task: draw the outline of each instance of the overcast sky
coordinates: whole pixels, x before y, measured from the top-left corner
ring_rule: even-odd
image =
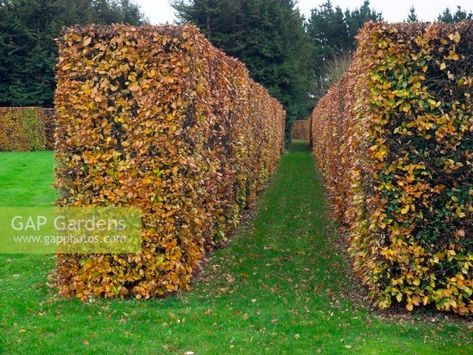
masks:
[[[447,6],[452,10],[456,10],[456,5],[460,5],[464,9],[471,11],[473,10],[473,0],[370,0],[371,6],[377,10],[382,12],[384,19],[391,22],[398,22],[404,20],[407,16],[410,7],[414,5],[416,9],[419,19],[425,21],[433,21]],[[133,0],[140,5],[142,11],[153,24],[168,22],[172,23],[175,19],[174,11],[169,4],[169,0]],[[299,0],[298,2],[302,13],[307,17],[310,15],[310,10],[325,2],[325,0]],[[332,0],[333,5],[339,5],[344,10],[348,8],[352,9],[360,6],[364,0]]]

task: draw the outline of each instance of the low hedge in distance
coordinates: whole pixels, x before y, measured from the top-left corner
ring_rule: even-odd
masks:
[[[60,55],[57,70],[57,88],[55,100],[57,112],[57,161],[56,182],[61,194],[58,206],[102,206],[107,205],[140,207],[143,213],[142,253],[135,255],[58,255],[56,272],[59,289],[64,296],[85,299],[93,297],[125,297],[146,298],[163,295],[188,288],[193,273],[198,269],[206,251],[221,244],[238,223],[243,210],[251,205],[274,169],[283,150],[285,113],[281,105],[262,87],[251,80],[244,65],[215,48],[192,26],[151,26],[137,27],[114,25],[67,29],[59,44]]]
[[[0,151],[30,151],[50,149],[54,149],[54,109],[35,107],[0,107]]]
[[[356,272],[368,286],[374,302],[381,308],[387,308],[394,304],[403,304],[409,311],[420,305],[434,305],[440,310],[466,314],[473,313],[473,34],[473,21],[467,21],[457,24],[367,24],[358,36],[358,46],[350,69],[340,82],[331,89],[314,110],[312,118],[314,153],[325,179],[334,214],[350,237],[350,251]]]
[[[294,140],[304,140],[309,141],[310,139],[310,120],[308,119],[306,120],[295,120],[293,124],[291,138]]]
[[[55,138],[55,130],[56,126],[55,117],[55,110],[52,108],[42,108],[41,110],[41,114],[45,129],[45,142],[46,142],[45,146],[46,150],[54,150]]]

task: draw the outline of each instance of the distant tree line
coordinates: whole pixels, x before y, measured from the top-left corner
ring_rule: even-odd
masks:
[[[355,36],[366,21],[383,21],[382,14],[371,8],[369,1],[365,1],[360,7],[352,10],[342,10],[329,0],[312,10],[308,20],[302,16],[295,0],[170,0],[176,10],[180,22],[191,22],[197,25],[213,44],[246,63],[252,77],[263,85],[285,105],[289,117],[288,133],[293,120],[307,117],[314,104],[343,73],[350,62],[351,54],[355,47]],[[0,106],[21,106],[30,105],[51,106],[53,102],[54,82],[54,66],[58,55],[54,39],[59,36],[62,27],[77,24],[98,23],[103,24],[116,23],[143,24],[146,20],[137,6],[129,0],[0,0]],[[453,13],[448,9],[438,16],[438,21],[453,22],[472,18],[473,14],[459,7]],[[411,8],[406,21],[418,21],[415,9]]]
[[[445,9],[443,13],[438,16],[437,20],[440,22],[450,23],[459,22],[465,20],[472,20],[473,18],[473,14],[472,12],[468,12],[465,10],[460,7],[462,6],[457,6],[456,12],[452,14],[449,8]]]
[[[52,106],[55,86],[54,73],[54,68],[57,58],[57,48],[54,40],[59,36],[63,26],[80,25],[91,23],[105,24],[118,23],[142,24],[145,20],[138,7],[128,0],[0,0],[0,106]]]
[[[449,8],[447,8],[437,17],[437,21],[441,22],[450,23],[459,22],[465,20],[473,20],[473,13],[465,10],[460,7],[462,6],[457,6],[456,10],[453,14]],[[407,22],[414,22],[419,21],[416,11],[414,6],[412,6],[409,11],[408,17],[407,18]]]

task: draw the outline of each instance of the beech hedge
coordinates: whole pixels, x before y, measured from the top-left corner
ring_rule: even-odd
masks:
[[[291,138],[295,140],[304,140],[309,141],[310,139],[310,119],[305,119],[307,120],[298,120],[294,121],[293,125],[292,130]]]
[[[54,109],[35,107],[0,107],[0,151],[21,151],[50,150],[54,149]]]
[[[59,289],[64,296],[85,299],[96,297],[147,298],[187,289],[192,276],[199,268],[206,251],[222,244],[238,223],[243,210],[253,205],[257,195],[274,169],[283,150],[285,113],[281,104],[269,95],[266,89],[251,80],[244,65],[213,47],[195,27],[170,25],[134,27],[125,25],[94,26],[68,28],[59,42],[59,61],[57,67],[57,89],[55,99],[57,114],[57,160],[56,183],[61,195],[57,202],[58,206],[134,206],[142,209],[142,252],[138,254],[113,254],[58,255],[56,272]]]
[[[331,89],[314,110],[312,118],[313,150],[326,184],[334,216],[340,223],[341,230],[349,235],[349,248],[355,271],[369,288],[374,303],[383,309],[399,303],[411,311],[418,306],[434,305],[439,310],[467,314],[473,313],[473,39],[473,21],[467,21],[455,24],[432,23],[401,24],[371,23],[366,25],[358,35],[358,46],[351,66],[340,82]]]

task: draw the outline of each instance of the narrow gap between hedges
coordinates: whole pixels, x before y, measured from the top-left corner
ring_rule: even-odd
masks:
[[[216,251],[200,276],[193,284],[195,297],[214,297],[211,295],[241,292],[245,297],[263,297],[277,305],[275,296],[294,301],[301,307],[313,302],[318,302],[321,308],[339,291],[345,292],[350,286],[346,259],[341,251],[343,246],[336,246],[338,235],[328,216],[328,209],[322,184],[316,170],[308,143],[304,141],[295,141],[281,158],[280,166],[268,187],[258,199],[257,212],[236,234],[226,248]],[[314,297],[314,293],[319,294],[322,298]]]

